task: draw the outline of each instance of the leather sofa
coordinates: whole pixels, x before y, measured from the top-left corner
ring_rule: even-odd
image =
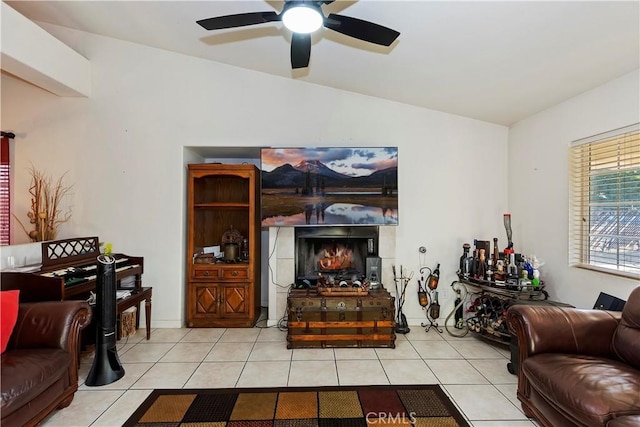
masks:
[[[602,426],[615,427],[640,426],[640,286],[630,294],[622,313],[599,310],[585,310],[563,307],[516,305],[509,308],[507,315],[509,329],[518,339],[518,381],[517,396],[526,415],[537,420],[543,427],[579,426],[588,427]]]
[[[54,410],[66,407],[71,403],[78,386],[78,363],[80,330],[89,324],[91,317],[90,305],[84,301],[57,301],[52,302],[20,303],[17,322],[13,330],[6,350],[1,357],[0,377],[1,399],[1,423],[2,427],[19,426],[34,426],[44,419]]]

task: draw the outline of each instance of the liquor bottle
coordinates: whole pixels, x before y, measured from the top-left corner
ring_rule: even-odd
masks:
[[[518,277],[518,268],[515,262],[515,253],[511,252],[509,255],[509,263],[507,267],[507,269],[508,277],[517,279]]]
[[[539,280],[540,275],[539,270],[536,268],[534,268],[533,273],[532,285],[535,287],[539,287],[540,285],[540,278]]]
[[[479,256],[478,269],[477,278],[483,281],[486,277],[485,255],[485,249],[480,249],[479,252]]]
[[[487,266],[485,275],[487,281],[492,281],[493,279],[494,270],[493,269],[493,260],[490,258],[488,258],[487,261]]]
[[[492,259],[494,267],[495,266],[497,266],[497,262],[499,258],[498,239],[499,238],[495,237],[493,239],[494,246],[493,244],[493,259]]]
[[[501,259],[499,259],[494,272],[493,279],[496,283],[503,283],[506,281],[507,277],[505,270],[504,261]]]
[[[518,289],[524,291],[531,291],[532,283],[532,282],[528,277],[526,270],[523,270],[523,272],[522,276],[518,281]]]
[[[432,272],[428,279],[427,284],[428,288],[432,290],[436,289],[438,285],[440,272],[439,269],[440,264],[438,263],[436,267]]]
[[[463,272],[463,276],[468,279],[468,278],[472,276],[471,272],[472,272],[473,261],[473,257],[472,256],[468,256],[465,260]]]
[[[471,265],[471,272],[470,276],[474,278],[477,278],[478,268],[478,249],[474,249],[473,255],[473,259]]]
[[[248,239],[246,238],[245,237],[242,241],[241,253],[242,255],[242,260],[247,261],[248,261],[249,257],[249,248]]]
[[[467,268],[467,258],[469,258],[469,256],[470,244],[464,242],[463,247],[463,253],[461,257],[460,256],[459,269],[459,274],[463,276],[464,277],[468,277],[468,276],[470,272]]]

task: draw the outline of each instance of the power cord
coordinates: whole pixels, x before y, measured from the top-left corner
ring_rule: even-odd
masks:
[[[278,322],[278,328],[282,331],[288,331],[288,322],[289,312],[288,305],[285,309],[285,312]],[[289,286],[288,294],[289,296],[293,288],[293,284]]]
[[[285,313],[280,320],[279,320],[277,325],[279,330],[286,332],[288,331],[288,308],[287,310],[286,308]]]
[[[260,315],[256,321],[255,327],[265,329],[271,328],[267,326],[268,316],[264,316],[264,309],[266,309],[269,307],[265,307],[261,306],[261,311]],[[264,326],[261,326],[260,323],[261,321],[264,322]]]
[[[289,287],[287,286],[278,284],[278,283],[273,280],[274,276],[274,272],[271,264],[271,260],[277,248],[277,243],[280,230],[280,227],[277,227],[276,234],[273,247],[268,257],[268,266],[270,274],[271,282],[274,285],[283,289]]]
[[[464,289],[464,296],[460,296],[460,302],[453,307],[452,311],[448,315],[445,320],[444,325],[446,330],[451,336],[461,338],[465,336],[469,333],[469,328],[468,324],[464,320],[464,313],[462,319],[462,325],[455,325],[455,328],[462,331],[461,333],[454,333],[450,330],[449,323],[452,316],[454,316],[458,309],[463,308],[465,303],[467,299],[470,294],[467,288],[464,284],[457,281],[453,281],[450,286],[456,294],[460,291]],[[462,287],[457,289],[453,285],[458,284]]]

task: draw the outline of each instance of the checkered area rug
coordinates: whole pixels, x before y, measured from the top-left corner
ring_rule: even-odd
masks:
[[[370,426],[469,427],[468,423],[438,385],[415,385],[409,386],[316,387],[256,389],[155,389],[125,423],[123,427],[179,427],[343,427]]]

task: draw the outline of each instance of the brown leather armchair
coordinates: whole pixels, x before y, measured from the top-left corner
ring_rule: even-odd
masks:
[[[52,302],[23,303],[19,305],[18,319],[10,338],[7,349],[1,356],[0,380],[1,394],[1,426],[34,426],[56,409],[67,407],[72,401],[78,386],[78,363],[80,330],[90,323],[91,311],[89,304],[84,301],[58,301]]]
[[[507,315],[509,329],[518,339],[518,385],[517,396],[526,415],[536,419],[541,425],[551,427],[574,426],[592,427],[599,426],[613,427],[640,426],[640,286],[631,293],[622,313],[597,310],[584,310],[562,307],[515,305],[510,308]]]

